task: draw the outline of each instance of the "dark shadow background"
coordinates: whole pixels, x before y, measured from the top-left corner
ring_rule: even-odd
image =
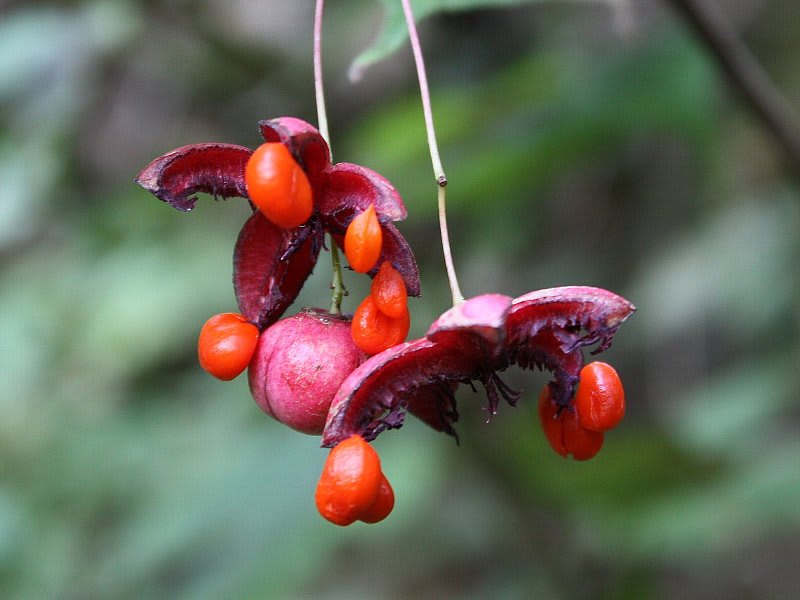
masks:
[[[720,75],[700,44],[661,2],[632,2],[628,10],[599,2],[551,3],[435,16],[421,24],[448,187],[455,258],[466,295],[495,291],[515,296],[532,289],[567,284],[598,285],[625,295],[640,308],[605,355],[627,383],[628,415],[596,459],[583,464],[563,460],[549,449],[536,421],[535,402],[546,375],[511,371],[507,381],[524,390],[523,401],[484,425],[483,395],[461,394],[461,446],[415,422],[376,441],[398,501],[393,515],[379,526],[332,527],[314,511],[313,490],[325,456],[316,439],[294,433],[260,413],[244,380],[221,384],[196,366],[196,334],[208,315],[234,309],[230,252],[248,210],[243,201],[202,198],[195,212],[180,215],[133,184],[133,177],[152,158],[182,144],[215,140],[256,146],[258,119],[292,114],[316,123],[311,64],[312,1],[0,2],[0,596],[11,599],[276,598],[789,598],[800,586],[800,411],[797,406],[800,191],[777,146]],[[419,336],[449,302],[435,219],[435,193],[409,48],[369,69],[358,85],[347,82],[347,64],[373,39],[381,23],[380,3],[356,0],[328,5],[324,46],[332,144],[337,159],[373,167],[395,183],[410,209],[402,230],[417,251],[425,296],[412,304],[412,336]],[[794,0],[729,0],[719,5],[800,114],[800,5]],[[329,262],[324,254],[296,305],[328,306]],[[364,282],[348,273],[350,312],[364,292]]]

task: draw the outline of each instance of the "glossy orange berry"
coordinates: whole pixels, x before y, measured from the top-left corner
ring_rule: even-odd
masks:
[[[410,328],[410,315],[406,307],[406,310],[400,318],[390,319],[389,327],[384,344],[386,349],[404,342],[408,335]]]
[[[280,227],[288,229],[301,225],[310,219],[313,209],[313,198],[311,186],[305,173],[286,147],[280,143],[265,143],[258,147],[249,158],[245,168],[245,181],[249,198],[271,222]]]
[[[327,458],[315,494],[315,500],[318,511],[327,520],[338,525],[345,526],[352,523],[363,515],[367,515],[379,496],[382,476],[380,462],[377,452],[359,435],[353,435],[333,448]]]
[[[393,509],[395,500],[393,490],[388,480],[382,472],[381,479],[376,499],[370,508],[360,515],[359,520],[370,524],[379,522],[383,520],[390,514]]]
[[[574,400],[574,404],[580,424],[583,428],[594,431],[604,431],[614,428],[623,418],[625,414],[625,399],[623,386],[617,372],[609,365],[600,361],[590,363],[584,366],[580,373],[580,380]]]
[[[593,431],[583,428],[580,424],[574,411],[568,408],[563,411],[563,436],[565,445],[569,453],[575,460],[582,461],[587,460],[595,456],[600,450],[604,442],[604,434],[601,432]]]
[[[575,460],[583,461],[594,457],[602,447],[604,440],[604,433],[588,430],[581,426],[572,407],[563,407],[560,411],[557,404],[551,399],[549,386],[545,386],[540,396],[539,403],[539,418],[547,440],[555,452],[562,456],[572,455]]]
[[[349,263],[353,270],[362,273],[367,273],[376,265],[381,253],[383,238],[382,229],[377,216],[374,205],[370,204],[368,208],[355,217],[347,228],[344,240],[344,251]]]
[[[198,341],[198,357],[201,367],[213,376],[225,381],[233,379],[243,372],[248,365],[255,350],[259,336],[259,332],[256,326],[248,322],[243,315],[234,313],[222,313],[209,318],[201,329]]]
[[[395,319],[387,316],[381,312],[371,294],[366,297],[355,311],[351,327],[352,337],[356,346],[368,355],[374,355],[402,342],[406,339],[410,326],[410,317],[407,309],[401,317]]]
[[[541,425],[546,438],[555,452],[561,456],[566,457],[568,453],[563,436],[563,424],[562,415],[558,413],[558,407],[551,399],[549,389],[546,385],[539,397],[538,412]],[[562,409],[562,412],[567,409]]]
[[[407,289],[402,275],[393,267],[389,261],[384,261],[381,266],[371,284],[371,294],[381,312],[389,317],[397,319],[402,317],[408,312],[407,303]]]

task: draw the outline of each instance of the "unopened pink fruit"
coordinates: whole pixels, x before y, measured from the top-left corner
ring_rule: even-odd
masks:
[[[353,343],[350,320],[319,309],[304,309],[297,314],[281,320],[262,332],[255,352],[249,366],[249,386],[254,399],[262,410],[288,426],[303,433],[318,435],[322,433],[332,399],[342,382],[366,357]]]

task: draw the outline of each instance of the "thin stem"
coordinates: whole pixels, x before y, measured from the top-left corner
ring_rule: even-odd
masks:
[[[322,53],[321,49],[322,35],[322,24],[324,12],[324,0],[317,0],[316,3],[313,32],[313,61],[316,105],[317,109],[319,130],[328,145],[330,150],[330,141],[323,84]]]
[[[324,0],[317,0],[316,4],[313,31],[313,56],[315,95],[318,117],[319,132],[328,145],[332,161],[332,152],[329,134],[323,83],[322,54],[322,24],[324,12]],[[332,292],[330,310],[331,314],[341,314],[341,302],[345,293],[341,263],[336,242],[330,235],[330,248],[332,264],[332,277],[331,288]]]
[[[671,4],[685,19],[708,50],[733,86],[770,131],[782,147],[787,158],[796,172],[800,174],[800,125],[790,104],[771,80],[761,65],[714,4],[695,0],[670,0]]]
[[[438,188],[438,212],[442,245],[446,269],[454,307],[464,300],[458,281],[452,257],[446,214],[446,191],[447,179],[441,161],[436,137],[424,60],[412,10],[410,0],[402,0],[403,7],[418,78],[431,160]]]
[[[341,314],[341,305],[342,299],[345,293],[342,276],[342,270],[338,248],[334,239],[330,235],[330,249],[332,260],[333,273],[331,286],[332,292],[330,311],[333,314]]]
[[[454,306],[463,301],[464,297],[460,289],[453,262],[450,246],[446,214],[446,188],[441,185],[438,189],[438,210],[440,226],[440,232],[446,269]]]
[[[415,62],[422,101],[429,148],[434,172],[438,185],[444,187],[447,183],[447,179],[442,166],[435,132],[425,65],[411,5],[409,0],[402,0],[402,3]]]

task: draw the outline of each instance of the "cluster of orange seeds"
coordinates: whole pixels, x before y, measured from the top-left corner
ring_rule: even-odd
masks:
[[[562,456],[572,455],[575,460],[588,460],[598,453],[604,442],[604,432],[613,428],[621,421],[625,413],[625,397],[621,381],[615,370],[609,365],[599,361],[586,364],[581,371],[577,389],[572,406],[560,406],[552,400],[549,386],[544,387],[539,400],[539,418],[546,437],[552,448]]]
[[[410,326],[410,317],[407,304],[408,295],[406,286],[402,276],[388,261],[384,261],[373,280],[370,292],[357,308],[352,321],[352,336],[355,344],[368,355],[375,355],[406,340]],[[383,241],[382,229],[373,204],[353,219],[347,229],[344,241],[345,254],[351,267],[357,272],[366,273],[374,269],[380,258]]]
[[[249,196],[258,209],[273,223],[284,228],[293,228],[305,223],[311,216],[313,209],[312,191],[306,175],[285,146],[279,143],[265,143],[256,149],[246,165],[245,180]],[[373,282],[371,292],[357,308],[353,319],[352,332],[354,343],[368,355],[373,355],[404,341],[410,329],[410,318],[407,306],[407,290],[403,278],[388,261],[384,260]],[[380,259],[383,243],[383,231],[374,206],[370,204],[367,209],[355,216],[347,227],[344,239],[344,252],[350,266],[356,272],[367,273],[374,269]]]
[[[410,328],[410,317],[407,304],[407,292],[404,280],[398,271],[387,261],[382,264],[372,283],[370,292],[357,308],[352,321],[352,336],[355,344],[368,355],[374,355],[405,341]]]
[[[391,486],[381,469],[380,459],[376,451],[360,435],[353,435],[333,448],[327,458],[316,489],[315,500],[319,513],[330,522],[342,526],[347,526],[358,520],[368,523],[376,523],[386,518],[391,512],[394,506],[394,494]]]

